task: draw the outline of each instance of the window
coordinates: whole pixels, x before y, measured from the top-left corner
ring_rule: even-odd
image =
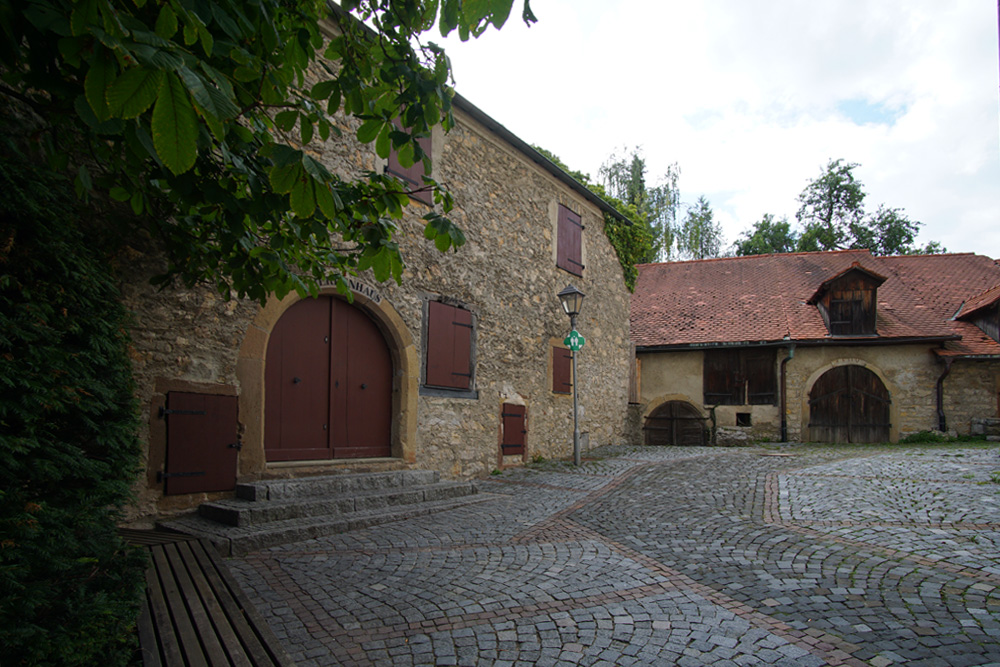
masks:
[[[572,392],[572,351],[565,348],[553,346],[552,351],[552,393],[569,394]]]
[[[736,349],[706,350],[704,358],[704,402],[708,405],[760,405],[775,404],[777,395],[776,351],[773,347],[760,349]]]
[[[752,427],[752,417],[751,413],[741,412],[735,414],[736,420],[736,427]]]
[[[560,204],[558,214],[557,247],[557,266],[577,276],[581,276],[584,268],[582,256],[582,233],[584,229],[580,216],[565,206]]]
[[[425,339],[426,361],[425,386],[444,390],[473,391],[473,337],[474,329],[472,313],[466,309],[437,301],[429,301],[427,312],[427,323]]]
[[[831,292],[829,303],[829,330],[832,335],[863,335],[875,333],[875,323],[874,290],[857,289],[835,291]]]
[[[399,162],[397,149],[392,148],[388,159],[386,171],[402,180],[413,189],[422,188],[424,184],[422,177],[425,173],[424,161],[418,160],[409,168],[402,167]],[[416,142],[429,158],[432,154],[432,141],[430,137],[419,137]],[[413,198],[428,204],[433,204],[433,193],[429,191],[423,191],[412,194]],[[393,121],[397,128],[402,128],[398,118]]]

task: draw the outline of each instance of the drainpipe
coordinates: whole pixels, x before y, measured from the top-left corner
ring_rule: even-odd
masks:
[[[945,379],[950,373],[952,363],[954,359],[948,358],[944,358],[945,370],[938,378],[936,386],[936,395],[938,422],[938,430],[943,433],[947,431],[947,425],[943,402],[944,396],[943,384]]]
[[[787,405],[786,396],[787,383],[786,364],[794,358],[795,345],[793,343],[788,346],[788,356],[782,360],[780,367],[780,379],[781,387],[780,406],[781,424],[780,428],[781,434],[781,442],[788,442],[786,409]]]

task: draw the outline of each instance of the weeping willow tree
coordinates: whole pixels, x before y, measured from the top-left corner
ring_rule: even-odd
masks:
[[[675,251],[678,230],[677,215],[680,199],[678,183],[681,170],[676,163],[670,165],[657,186],[648,186],[646,179],[646,162],[637,148],[628,155],[620,156],[612,154],[599,170],[600,181],[608,195],[620,200],[627,206],[634,208],[642,224],[648,229],[652,242],[649,252],[640,259],[640,263],[670,260]]]

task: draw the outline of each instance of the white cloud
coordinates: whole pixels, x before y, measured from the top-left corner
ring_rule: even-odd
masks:
[[[939,240],[952,251],[972,251],[1000,258],[1000,159],[997,10],[981,0],[879,0],[839,0],[834,3],[732,0],[651,2],[647,0],[534,0],[539,23],[527,30],[513,14],[506,28],[467,45],[448,44],[460,92],[523,139],[550,149],[572,167],[595,176],[602,161],[623,147],[642,146],[651,177],[663,173],[673,161],[681,164],[681,193],[687,203],[707,195],[731,242],[765,212],[794,217],[797,195],[831,157],[862,164],[855,173],[865,184],[871,209],[881,203],[905,209],[910,218],[926,223],[920,240]],[[848,108],[883,107],[892,123],[870,122]]]

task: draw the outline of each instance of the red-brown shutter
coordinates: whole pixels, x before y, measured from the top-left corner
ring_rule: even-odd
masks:
[[[428,305],[426,385],[437,387],[467,390],[471,388],[472,367],[471,363],[472,341],[472,316],[469,311],[432,300]]]
[[[523,455],[526,441],[526,410],[525,406],[503,403],[502,408],[502,422],[503,436],[501,448],[503,455]]]
[[[236,396],[229,396],[176,392],[170,392],[167,397],[167,404],[163,414],[166,420],[167,440],[166,463],[162,477],[165,483],[164,493],[168,495],[233,490],[236,484],[237,456],[239,447],[238,400]]]
[[[553,362],[552,389],[554,393],[570,394],[572,390],[572,379],[571,375],[572,359],[572,352],[567,349],[553,346],[552,351]]]
[[[559,210],[557,248],[557,266],[577,276],[582,276],[583,267],[582,258],[582,236],[583,228],[580,216],[561,204]]]
[[[414,189],[423,187],[424,183],[422,177],[426,174],[423,160],[418,160],[409,168],[402,167],[399,163],[397,149],[391,148],[386,171],[398,177]],[[417,141],[420,147],[429,158],[432,154],[432,142],[430,137],[418,137]],[[412,194],[412,197],[428,204],[433,204],[433,194],[428,190]],[[398,119],[393,121],[398,130],[402,127]]]

